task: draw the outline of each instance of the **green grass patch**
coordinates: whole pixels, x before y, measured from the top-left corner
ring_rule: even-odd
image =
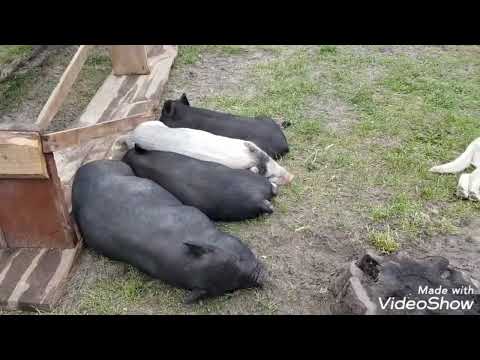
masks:
[[[249,51],[244,47],[232,45],[180,45],[179,48],[178,54],[174,64],[179,65],[191,65],[195,64],[200,61],[202,54],[215,54],[225,56],[232,56],[241,55]]]
[[[245,115],[265,115],[289,120],[294,124],[287,132],[292,150],[285,163],[298,175],[296,181],[326,166],[331,170],[341,170],[335,177],[338,186],[358,195],[353,205],[361,212],[367,211],[373,221],[389,224],[404,237],[415,238],[425,230],[432,233],[453,229],[475,209],[474,205],[455,206],[455,176],[439,176],[428,171],[431,166],[456,157],[472,139],[480,135],[478,124],[478,107],[480,90],[478,58],[465,55],[460,59],[448,55],[434,58],[423,55],[416,59],[401,55],[395,56],[379,53],[356,53],[345,47],[320,46],[314,51],[300,49],[277,60],[255,66],[250,75],[256,86],[255,96],[216,96],[205,99],[202,105]],[[320,114],[311,117],[304,114],[308,99],[323,96],[334,96],[351,105],[360,121],[352,127],[351,132],[340,137],[325,130],[325,118]],[[379,207],[372,209],[369,198],[361,196],[371,190],[373,186],[381,186],[394,197]],[[311,193],[293,185],[285,194],[284,201],[300,201]],[[447,202],[439,215],[427,214],[427,206],[433,202]],[[334,143],[337,151],[322,152],[320,147]],[[321,202],[322,196],[318,195],[309,201]]]
[[[25,57],[32,53],[33,49],[32,45],[0,45],[0,66],[6,64],[10,63],[14,60],[20,58]]]
[[[39,69],[32,69],[24,73],[14,75],[9,79],[0,83],[0,111],[4,111],[12,108],[19,105],[27,96],[30,89],[34,84],[39,72]]]
[[[318,50],[318,54],[321,55],[333,55],[337,53],[337,49],[336,46],[328,45],[323,45],[325,46],[320,46],[320,48]]]
[[[396,239],[396,235],[388,226],[387,229],[383,231],[377,230],[371,230],[368,235],[369,242],[376,250],[383,254],[390,254],[398,251],[400,247]]]

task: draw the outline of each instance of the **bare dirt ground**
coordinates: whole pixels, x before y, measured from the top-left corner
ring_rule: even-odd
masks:
[[[475,117],[478,113],[475,79],[479,80],[479,47],[334,46],[224,47],[183,47],[173,69],[163,99],[175,98],[185,92],[192,104],[247,115],[267,114],[294,123],[286,132],[292,151],[280,162],[296,174],[295,184],[282,189],[274,204],[275,212],[270,216],[240,223],[218,224],[221,228],[242,238],[265,263],[270,273],[269,284],[263,290],[245,290],[190,306],[183,305],[184,292],[149,278],[129,266],[108,260],[84,249],[56,313],[119,314],[330,314],[332,299],[327,289],[334,272],[370,248],[380,251],[399,247],[414,256],[444,255],[455,265],[480,279],[480,237],[477,205],[457,200],[454,195],[456,178],[428,174],[425,170],[436,162],[447,160],[457,154],[474,135],[480,136],[480,129],[475,130]],[[63,49],[56,62],[43,71],[18,108],[0,113],[0,119],[29,119],[38,112],[51,88],[45,84],[54,83],[72,49]],[[85,79],[83,90],[75,90],[67,107],[55,122],[59,128],[71,125],[110,69],[99,52],[99,60]],[[453,86],[465,86],[456,92],[448,93]]]

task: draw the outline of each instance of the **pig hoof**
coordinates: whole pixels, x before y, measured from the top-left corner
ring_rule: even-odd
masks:
[[[269,202],[271,201],[265,200],[264,199],[263,204],[262,209],[263,207],[264,212],[269,213],[273,213],[274,207],[273,209],[273,205]]]
[[[189,305],[195,303],[199,300],[205,297],[207,292],[204,290],[194,289],[188,294],[184,301],[185,304]]]
[[[278,193],[278,186],[276,184],[272,183],[271,182],[272,189],[272,193],[276,196]]]
[[[254,166],[249,169],[249,170],[254,173],[257,174],[259,173],[259,171],[258,167]]]

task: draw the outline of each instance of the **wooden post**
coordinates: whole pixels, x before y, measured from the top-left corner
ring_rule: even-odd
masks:
[[[150,68],[147,59],[147,53],[145,45],[112,45],[111,50],[111,56],[113,71],[114,75],[143,75],[150,74]]]

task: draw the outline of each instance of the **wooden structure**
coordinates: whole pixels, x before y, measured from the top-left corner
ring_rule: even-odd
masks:
[[[160,97],[177,53],[177,46],[155,45],[133,45],[111,46],[112,71],[78,120],[76,128],[50,133],[44,132],[62,105],[88,56],[91,45],[81,45],[63,74],[32,127],[28,129],[0,130],[0,307],[11,309],[51,309],[62,294],[65,282],[82,247],[82,241],[71,214],[71,185],[75,172],[81,165],[93,160],[106,158],[115,140],[118,136],[131,130],[143,121],[151,120],[160,102]]]

